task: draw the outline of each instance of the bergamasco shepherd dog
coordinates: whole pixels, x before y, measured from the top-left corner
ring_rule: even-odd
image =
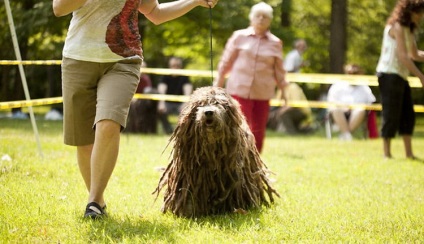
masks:
[[[274,201],[274,196],[280,196],[272,186],[269,177],[270,172],[262,160],[255,144],[254,138],[240,109],[239,103],[226,93],[225,89],[209,86],[196,89],[184,107],[179,117],[178,123],[169,140],[168,146],[172,145],[172,149],[169,163],[164,171],[154,192],[157,198],[160,192],[164,189],[164,200],[162,208],[162,212],[170,211],[177,216],[189,218],[243,211],[243,213],[253,208],[258,208],[263,205],[267,206]]]

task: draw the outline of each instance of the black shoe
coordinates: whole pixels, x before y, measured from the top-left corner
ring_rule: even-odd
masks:
[[[87,204],[85,212],[84,217],[85,218],[97,219],[102,218],[106,216],[106,210],[105,212],[106,206],[102,208],[100,205],[94,202],[90,202],[92,203]]]

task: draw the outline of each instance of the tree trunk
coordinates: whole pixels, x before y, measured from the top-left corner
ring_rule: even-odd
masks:
[[[291,7],[291,0],[283,0],[281,6],[281,26],[284,27],[290,27],[291,23],[290,19]]]
[[[330,73],[343,73],[343,67],[346,61],[347,32],[346,28],[347,22],[347,0],[332,0],[331,22],[330,31],[330,51],[329,49],[330,57]]]

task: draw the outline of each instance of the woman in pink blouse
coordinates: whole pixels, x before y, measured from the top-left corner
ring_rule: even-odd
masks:
[[[252,131],[255,137],[257,149],[261,152],[265,135],[266,127],[270,106],[269,102],[275,95],[275,88],[277,87],[282,90],[287,83],[285,79],[285,71],[283,67],[282,48],[282,41],[270,32],[269,28],[273,17],[273,10],[271,6],[262,2],[252,6],[249,16],[250,22],[250,26],[245,29],[235,31],[227,42],[225,49],[218,66],[218,74],[213,85],[224,88],[226,75],[228,79],[226,87],[227,92],[240,103],[241,108]]]

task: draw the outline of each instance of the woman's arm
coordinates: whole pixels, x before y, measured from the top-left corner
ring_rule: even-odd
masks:
[[[198,6],[208,7],[214,7],[218,0],[181,0],[164,3],[159,4],[158,0],[142,0],[138,10],[143,14],[152,22],[157,25],[165,22],[179,17],[185,14],[194,8]]]
[[[88,0],[53,0],[53,4],[52,5],[54,14],[58,17],[67,15],[78,9],[83,6],[86,2]]]
[[[424,62],[424,52],[420,50],[418,50],[414,34],[410,34],[410,38],[409,38],[411,43],[410,54],[411,58],[415,61],[422,62]]]
[[[231,37],[228,39],[226,44],[222,55],[218,65],[218,73],[214,80],[213,85],[219,87],[224,87],[225,83],[226,75],[231,71],[232,67],[238,56],[238,51],[235,44],[237,37],[238,36],[233,33]]]
[[[421,81],[424,81],[424,77],[423,73],[419,70],[412,60],[412,58],[408,52],[406,42],[405,33],[409,33],[409,31],[406,27],[402,27],[399,23],[395,23],[392,29],[393,33],[392,33],[396,40],[397,44],[397,56],[401,63],[406,66],[409,71],[414,75],[418,77]],[[409,41],[412,43],[410,44],[415,43],[415,39],[413,35],[411,35],[409,39],[413,39]],[[411,46],[411,49],[413,49],[413,46]],[[415,47],[416,49],[416,44]]]
[[[288,98],[287,98],[285,90],[289,83],[288,82],[286,79],[286,71],[285,71],[283,66],[282,59],[278,58],[276,58],[276,68],[275,73],[277,74],[276,77],[276,84],[279,90],[280,88],[281,92],[281,95],[279,99],[282,101],[282,106],[287,106],[288,102]]]
[[[282,90],[282,93],[284,93],[285,86],[286,87],[289,83],[286,79],[286,74],[287,72],[284,67],[284,62],[282,57],[283,51],[283,45],[282,41],[279,41],[278,46],[277,53],[280,54],[281,54],[281,56],[275,57],[274,66],[274,71],[276,83],[278,88]]]

